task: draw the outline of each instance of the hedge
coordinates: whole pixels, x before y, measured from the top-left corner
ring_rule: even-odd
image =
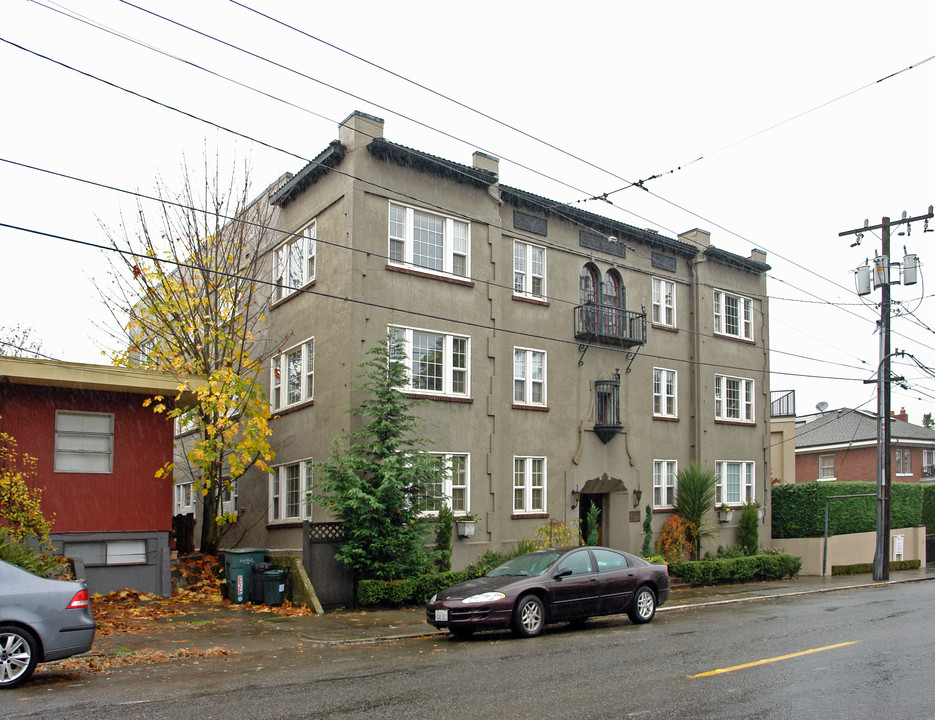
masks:
[[[832,565],[832,575],[849,575],[867,573],[873,572],[873,563],[860,563],[849,565]],[[893,571],[913,569],[917,569],[921,567],[921,559],[914,560],[892,561],[889,564],[889,569]]]
[[[922,522],[926,525],[927,533],[935,533],[935,484],[923,486],[922,515]]]
[[[802,562],[800,558],[785,554],[769,553],[752,556],[695,561],[678,562],[669,565],[669,573],[692,585],[734,582],[775,580],[798,575]]]
[[[836,535],[876,531],[876,482],[811,482],[809,483],[778,485],[773,487],[772,502],[772,537],[776,539],[818,537],[824,536],[825,503],[828,496],[870,494],[875,497],[841,499],[831,501],[829,516],[829,535]],[[917,484],[903,483],[893,483],[890,487],[890,523],[893,528],[907,527],[923,524],[923,487]],[[930,502],[935,507],[935,494]]]

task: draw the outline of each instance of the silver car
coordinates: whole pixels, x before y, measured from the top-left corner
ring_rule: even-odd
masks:
[[[88,590],[84,582],[45,579],[0,560],[0,689],[16,687],[28,679],[38,663],[51,661],[87,652],[91,649],[95,632],[95,625],[91,612]]]

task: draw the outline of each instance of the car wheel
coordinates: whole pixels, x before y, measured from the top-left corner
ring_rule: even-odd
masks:
[[[644,585],[639,588],[636,592],[628,612],[628,616],[633,623],[638,624],[648,623],[653,619],[656,609],[656,600],[655,595],[649,587]]]
[[[0,626],[0,688],[13,688],[24,682],[32,675],[38,661],[38,644],[32,633],[24,629],[13,626]]]
[[[518,602],[514,610],[513,627],[514,634],[520,637],[533,637],[540,634],[545,624],[545,609],[541,600],[536,595],[524,595]]]

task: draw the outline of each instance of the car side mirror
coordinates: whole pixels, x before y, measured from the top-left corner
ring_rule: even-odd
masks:
[[[573,573],[573,568],[564,568],[553,575],[554,580],[560,580],[565,577],[571,576]]]

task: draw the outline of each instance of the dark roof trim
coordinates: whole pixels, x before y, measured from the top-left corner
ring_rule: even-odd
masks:
[[[336,140],[298,173],[269,199],[271,204],[283,207],[293,200],[310,185],[316,182],[322,177],[330,172],[330,169],[339,166],[346,153],[346,147]]]
[[[381,160],[394,162],[398,165],[434,174],[440,177],[464,184],[471,184],[481,188],[486,188],[496,183],[498,179],[497,173],[465,165],[431,155],[388,141],[383,138],[376,138],[366,146],[373,157]]]
[[[515,188],[500,185],[501,200],[517,207],[532,210],[547,216],[552,215],[570,222],[579,223],[603,235],[614,236],[623,242],[633,241],[679,254],[692,259],[698,254],[698,249],[693,245],[663,236],[651,231],[638,228],[592,213],[566,205]]]
[[[754,273],[761,274],[772,269],[768,264],[740,256],[712,246],[704,250],[705,256],[710,260]]]

